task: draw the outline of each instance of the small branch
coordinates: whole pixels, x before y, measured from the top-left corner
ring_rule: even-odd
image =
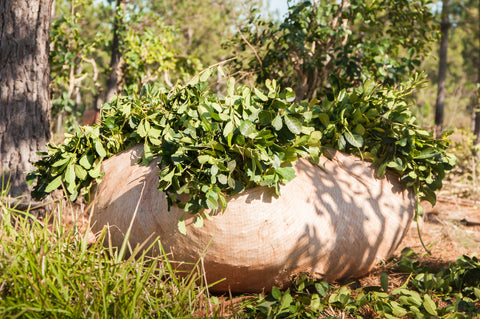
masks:
[[[90,63],[92,65],[94,74],[92,78],[95,84],[96,87],[97,85],[97,81],[99,72],[98,69],[96,62],[92,57],[92,59],[84,58],[85,57],[81,58],[86,62]]]
[[[242,33],[240,29],[238,27],[237,30],[242,38],[250,48],[251,48],[255,55],[260,65],[260,67],[264,67],[263,66],[261,59],[260,59],[258,54],[254,47],[251,44],[245,37]]]
[[[173,85],[170,80],[169,78],[168,71],[165,71],[164,74],[164,80],[167,85],[171,88],[173,87]]]
[[[29,200],[24,199],[26,198],[21,198],[3,197],[4,196],[0,197],[0,206],[4,206],[8,209],[9,208],[13,209],[17,211],[23,211],[23,212],[36,210],[44,208],[47,205],[51,203],[51,201],[47,203],[37,201]]]

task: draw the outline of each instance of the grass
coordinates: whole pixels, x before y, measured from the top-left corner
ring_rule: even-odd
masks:
[[[131,255],[127,260],[116,249],[98,244],[107,236],[106,232],[100,235],[100,240],[93,244],[88,244],[88,236],[80,233],[75,227],[65,227],[61,221],[61,211],[57,210],[42,222],[29,214],[22,213],[2,202],[1,204],[2,216],[0,222],[0,318],[175,318],[190,317],[194,314],[205,317],[216,317],[215,309],[211,310],[211,303],[207,296],[207,289],[202,282],[201,272],[193,272],[179,276],[165,254],[155,258],[146,257],[147,248],[130,251]]]

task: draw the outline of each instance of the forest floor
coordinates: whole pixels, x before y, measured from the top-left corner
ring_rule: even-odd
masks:
[[[437,258],[448,262],[457,260],[455,259],[462,255],[471,255],[475,253],[480,254],[480,202],[452,197],[439,197],[435,206],[433,207],[428,203],[422,203],[425,211],[423,226],[421,222],[421,235],[424,242],[427,247],[432,253],[431,258]],[[397,252],[402,250],[405,247],[409,247],[418,253],[422,253],[423,248],[421,245],[415,223],[413,223],[407,235],[401,244]]]
[[[471,256],[475,255],[480,256],[480,201],[476,201],[447,196],[438,196],[436,205],[433,207],[428,203],[421,203],[425,211],[423,219],[420,223],[421,237],[426,247],[431,251],[430,256],[423,247],[419,237],[416,223],[412,222],[411,226],[407,234],[395,252],[394,257],[399,258],[403,249],[410,248],[415,252],[420,263],[427,264],[433,268],[445,268],[447,265],[456,261],[459,256],[466,255]],[[391,267],[391,264],[390,263],[380,264],[370,273],[363,278],[359,278],[357,284],[365,286],[379,285],[379,274],[383,272],[387,273],[389,277],[389,282],[394,286],[401,286],[406,279],[407,275],[398,272],[397,267]]]

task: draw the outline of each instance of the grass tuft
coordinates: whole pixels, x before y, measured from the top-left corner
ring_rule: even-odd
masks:
[[[151,247],[130,251],[130,257],[125,260],[121,258],[124,252],[101,244],[108,232],[103,232],[95,243],[89,244],[87,235],[79,232],[75,227],[67,227],[62,223],[60,208],[41,222],[27,213],[17,211],[2,200],[1,204],[0,235],[0,318],[174,318],[189,317],[195,313],[210,317],[215,317],[216,309],[212,307],[206,295],[207,287],[203,284],[201,272],[193,271],[185,276],[178,276],[173,265],[168,259],[166,254],[153,258],[145,254]],[[156,241],[153,245],[159,245],[162,252],[160,241]]]

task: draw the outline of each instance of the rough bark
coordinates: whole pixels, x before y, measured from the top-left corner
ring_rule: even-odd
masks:
[[[110,71],[109,75],[107,79],[107,85],[105,102],[107,102],[117,93],[120,80],[121,66],[120,38],[122,23],[123,11],[125,0],[117,0],[116,5],[116,13],[113,28],[113,38],[111,52]]]
[[[43,150],[50,137],[49,123],[50,119],[50,101],[48,93],[49,75],[49,31],[53,0],[32,0],[26,1],[0,0],[0,160],[0,170],[5,180],[10,180],[11,186],[10,195],[17,196],[29,193],[25,177],[26,173],[34,169],[32,163],[38,159],[37,151]]]
[[[450,0],[442,0],[442,7],[441,36],[439,54],[439,64],[438,83],[436,103],[435,112],[435,134],[437,137],[441,135],[443,131],[444,114],[445,94],[445,86],[447,66],[448,37],[448,32],[451,25],[449,21],[448,15]]]

